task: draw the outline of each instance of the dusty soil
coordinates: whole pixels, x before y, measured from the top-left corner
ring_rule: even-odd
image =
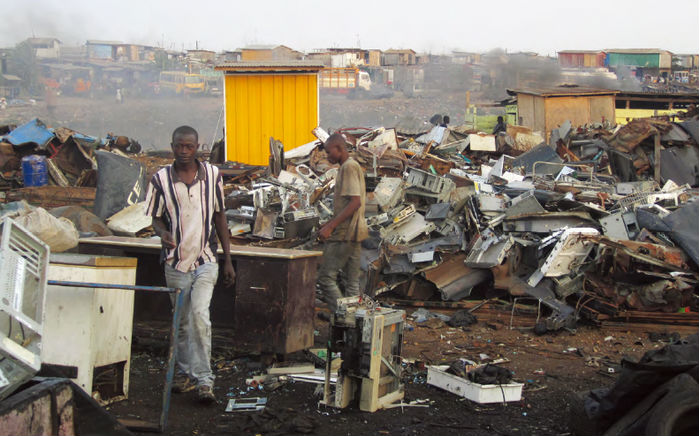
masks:
[[[168,147],[172,130],[182,124],[191,125],[199,131],[201,144],[210,144],[221,137],[224,120],[222,116],[223,97],[171,97],[137,96],[128,96],[123,104],[117,104],[112,97],[98,97],[94,98],[59,96],[54,111],[49,111],[43,101],[37,101],[35,105],[12,106],[0,111],[0,125],[23,123],[37,117],[52,127],[64,126],[88,135],[103,137],[108,133],[127,136],[139,141],[144,150],[163,149]],[[412,98],[407,98],[398,92],[390,99],[366,99],[354,100],[334,95],[320,95],[320,124],[327,129],[363,126],[367,127],[378,126],[394,127],[398,124],[412,129],[421,128],[434,113],[449,114],[455,124],[464,117],[464,96],[459,94],[439,93],[425,94]]]
[[[530,434],[569,434],[567,397],[570,393],[610,385],[615,381],[622,356],[638,358],[646,351],[663,345],[649,341],[646,329],[605,331],[591,326],[536,337],[526,326],[532,319],[515,316],[514,329],[509,329],[509,313],[481,315],[478,323],[467,328],[451,328],[447,326],[422,327],[410,322],[404,336],[404,379],[407,402],[418,399],[430,399],[429,407],[409,407],[365,413],[354,407],[338,411],[319,406],[316,385],[301,382],[289,383],[273,391],[249,390],[245,383],[246,378],[262,371],[258,357],[237,355],[230,346],[231,330],[214,329],[214,354],[217,370],[215,392],[218,402],[208,406],[197,404],[194,393],[173,394],[167,433],[175,435],[234,434],[289,434],[304,430],[321,435],[382,434],[408,435],[427,434],[521,435]],[[514,380],[525,383],[522,400],[516,403],[480,405],[425,384],[425,371],[419,371],[412,362],[431,364],[447,363],[462,357],[477,361],[502,358],[510,360],[504,366],[515,372]],[[164,361],[165,335],[151,332],[148,342],[135,337],[129,400],[112,405],[108,409],[120,417],[156,420],[160,409]],[[268,397],[267,411],[259,413],[224,413],[228,398]],[[322,348],[327,332],[327,323],[316,320],[316,345]],[[303,355],[291,355],[288,360],[304,360]],[[155,328],[150,325],[137,328],[141,332]],[[407,308],[408,315],[415,309]],[[159,332],[167,331],[161,325]]]

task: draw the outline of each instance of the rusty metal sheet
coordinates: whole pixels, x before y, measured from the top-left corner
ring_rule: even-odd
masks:
[[[472,271],[472,269],[465,266],[466,254],[464,253],[460,253],[453,256],[450,256],[439,265],[434,268],[424,271],[423,275],[428,280],[433,283],[439,288],[443,287]]]
[[[648,255],[658,260],[675,266],[683,270],[688,270],[687,258],[683,250],[658,244],[626,240],[618,240],[619,243],[627,247],[636,253]]]
[[[456,301],[469,295],[472,288],[476,285],[483,282],[491,277],[491,272],[486,269],[473,269],[465,266],[464,262],[466,258],[465,254],[461,253],[451,257],[438,266],[424,272],[424,278],[435,284],[442,294],[442,299]]]
[[[669,131],[672,124],[668,121],[644,119],[634,119],[619,129],[608,142],[611,147],[618,150],[626,152],[631,152],[642,142],[647,138],[653,135],[664,132]]]
[[[639,252],[637,252],[618,241],[615,241],[603,236],[589,236],[586,237],[600,244],[617,249],[629,256],[633,257],[646,263],[664,268],[671,271],[681,271],[690,272],[668,262],[663,260],[659,260],[652,256]]]
[[[429,154],[419,160],[420,168],[421,169],[429,172],[432,167],[440,175],[445,175],[449,173],[451,169],[455,167],[454,162],[445,160],[430,154]]]

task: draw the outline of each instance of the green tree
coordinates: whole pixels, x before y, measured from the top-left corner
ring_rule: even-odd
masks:
[[[31,94],[40,92],[39,82],[38,65],[34,48],[26,41],[16,45],[10,56],[8,68],[12,74],[16,75],[22,79],[22,87]]]

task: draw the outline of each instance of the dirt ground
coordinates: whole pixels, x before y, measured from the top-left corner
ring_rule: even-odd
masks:
[[[0,125],[23,123],[37,117],[52,127],[64,126],[88,135],[103,137],[108,133],[127,136],[138,141],[145,151],[163,149],[168,147],[172,130],[182,124],[191,125],[199,131],[201,143],[211,145],[212,141],[220,139],[224,123],[222,111],[223,97],[174,97],[128,96],[122,104],[117,104],[112,97],[98,97],[94,98],[59,96],[55,109],[49,111],[43,101],[37,101],[35,105],[12,106],[0,111]],[[380,126],[393,127],[399,124],[410,129],[421,128],[434,113],[449,114],[455,124],[464,119],[464,95],[438,93],[421,95],[413,98],[407,98],[400,94],[388,99],[366,99],[354,100],[341,96],[321,94],[320,103],[320,124],[327,129],[336,129],[344,127],[367,127]]]
[[[638,358],[645,352],[664,344],[649,341],[647,328],[603,330],[590,325],[537,337],[531,330],[531,318],[515,316],[512,330],[509,312],[480,316],[478,323],[466,328],[453,328],[443,325],[421,326],[409,321],[404,336],[404,363],[405,402],[418,399],[429,400],[429,407],[408,407],[365,413],[354,407],[339,411],[317,405],[321,396],[316,385],[302,382],[288,383],[272,391],[249,389],[244,379],[263,371],[258,357],[239,355],[232,349],[230,339],[234,333],[230,330],[214,329],[214,360],[216,364],[216,404],[206,406],[196,403],[195,393],[173,394],[167,434],[178,435],[235,434],[290,434],[304,432],[321,435],[382,434],[393,435],[446,434],[505,435],[547,434],[558,435],[571,434],[568,425],[568,395],[573,392],[611,385],[617,376],[622,356]],[[417,369],[418,364],[447,364],[459,358],[481,361],[503,358],[509,361],[502,366],[514,371],[514,380],[525,383],[522,400],[516,403],[480,405],[425,384],[426,373]],[[165,361],[166,327],[162,326],[159,334],[151,332],[148,342],[135,337],[129,399],[108,407],[117,417],[155,420],[159,414]],[[268,397],[268,403],[265,412],[226,413],[224,409],[229,398]],[[316,346],[323,347],[327,333],[327,323],[316,319]],[[306,361],[302,354],[288,356],[288,360]],[[141,332],[155,328],[150,325],[137,328]],[[407,307],[408,316],[416,309]]]

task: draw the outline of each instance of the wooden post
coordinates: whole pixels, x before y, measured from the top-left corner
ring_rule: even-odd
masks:
[[[661,186],[661,169],[660,164],[661,156],[660,133],[658,132],[654,138],[654,178],[657,183]]]

